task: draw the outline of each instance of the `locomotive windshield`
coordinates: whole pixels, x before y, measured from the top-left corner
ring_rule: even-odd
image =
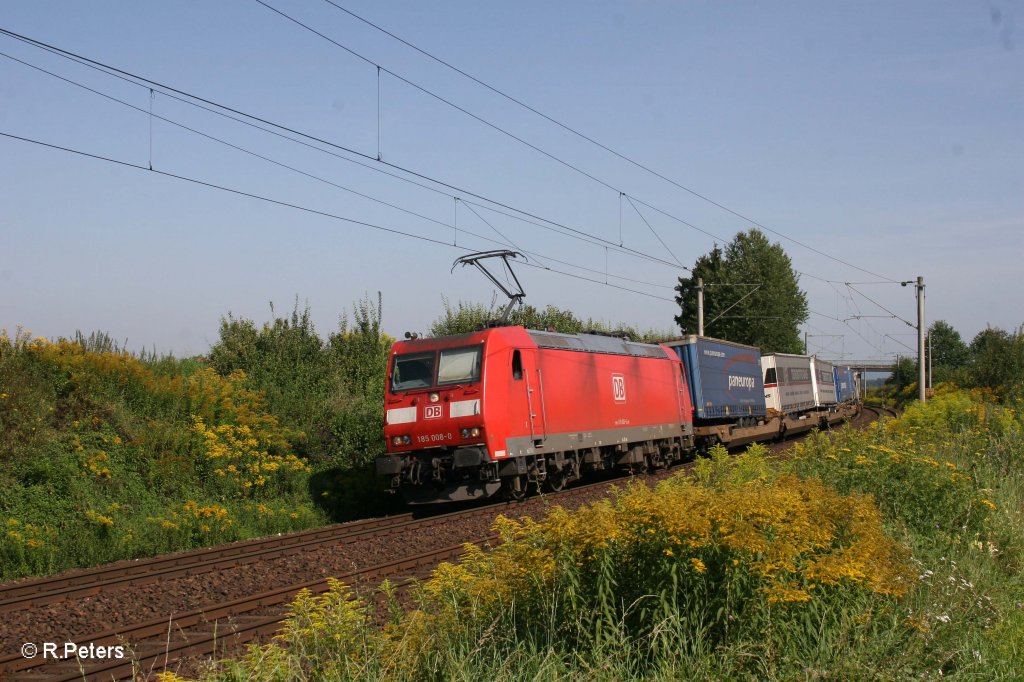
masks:
[[[481,347],[476,347],[445,350],[440,351],[440,359],[438,368],[437,385],[445,384],[477,381],[480,375],[480,367]]]
[[[459,383],[471,383],[480,379],[482,346],[443,349],[437,353],[433,352],[398,355],[395,360],[391,383],[392,392],[405,391]]]
[[[392,391],[402,391],[430,387],[433,383],[435,357],[434,353],[421,354],[398,355],[395,361],[392,379]]]

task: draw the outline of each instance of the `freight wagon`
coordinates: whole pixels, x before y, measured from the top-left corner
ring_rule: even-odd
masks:
[[[780,435],[793,435],[816,427],[827,428],[832,424],[855,416],[859,407],[850,404],[842,409],[836,409],[837,393],[835,376],[836,368],[831,363],[809,356],[775,353],[762,356],[761,365],[764,371],[765,398],[769,416],[777,422]]]
[[[768,417],[760,361],[760,350],[754,347],[713,338],[693,335],[663,343],[678,355],[684,365],[693,405],[693,432],[699,449],[705,451],[715,444],[733,447],[756,441],[774,438],[779,434],[779,424]]]

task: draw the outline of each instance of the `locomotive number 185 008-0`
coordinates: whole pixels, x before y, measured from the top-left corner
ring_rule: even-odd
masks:
[[[453,440],[453,434],[449,432],[450,433],[441,433],[425,435],[420,435],[416,437],[417,442],[419,443],[442,442],[446,440]]]

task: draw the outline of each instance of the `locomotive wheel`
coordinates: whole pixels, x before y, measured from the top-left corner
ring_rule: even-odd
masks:
[[[564,489],[568,477],[564,469],[548,468],[544,486],[545,490],[549,492],[558,492]]]
[[[528,485],[528,479],[524,474],[516,477],[509,479],[504,487],[505,493],[508,500],[515,501],[524,501],[527,495]]]

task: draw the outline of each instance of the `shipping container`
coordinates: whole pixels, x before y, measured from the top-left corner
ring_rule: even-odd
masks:
[[[759,417],[766,415],[763,382],[760,367],[760,352],[757,348],[716,339],[693,335],[665,343],[681,358],[685,368],[695,420],[714,420]]]
[[[815,404],[821,408],[837,404],[837,395],[834,368],[833,363],[817,358],[811,357],[813,385]]]
[[[835,377],[836,393],[838,402],[843,403],[854,401],[857,396],[854,381],[854,376],[850,367],[835,366]]]
[[[811,358],[806,356],[776,353],[766,355],[761,358],[761,367],[764,373],[763,380],[767,407],[785,414],[794,414],[813,409],[815,404],[812,380]]]

